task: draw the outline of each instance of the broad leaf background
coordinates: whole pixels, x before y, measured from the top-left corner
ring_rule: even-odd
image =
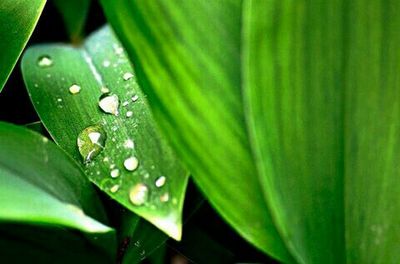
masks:
[[[46,0],[2,0],[0,3],[0,68],[0,92],[17,61],[30,36],[31,35],[46,2]]]
[[[292,262],[291,255],[299,263],[370,263],[395,262],[400,253],[394,248],[400,237],[399,227],[396,223],[400,206],[399,195],[400,191],[398,162],[399,152],[399,103],[400,37],[398,33],[400,4],[397,0],[311,1],[246,0],[242,1],[197,1],[193,0],[160,2],[151,1],[103,0],[102,4],[108,17],[136,66],[139,82],[147,94],[155,116],[165,134],[192,173],[195,180],[222,216],[243,236],[260,249],[285,262]]]

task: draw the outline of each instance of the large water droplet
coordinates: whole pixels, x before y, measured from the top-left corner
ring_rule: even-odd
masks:
[[[119,101],[119,99],[117,95],[108,93],[102,95],[99,100],[99,107],[106,113],[112,114],[114,115],[118,115]]]
[[[149,189],[145,184],[141,183],[139,183],[131,188],[129,194],[129,198],[132,204],[139,206],[144,204],[148,199],[149,195]]]
[[[131,77],[132,79],[134,75],[132,73],[128,72],[126,72],[125,74],[124,72],[123,79],[125,81],[127,81],[131,79]]]
[[[139,164],[139,162],[137,158],[135,157],[130,157],[126,159],[125,159],[124,163],[124,167],[129,171],[133,171],[136,170]]]
[[[38,66],[43,68],[52,66],[53,65],[53,61],[50,56],[46,55],[39,57],[38,62]]]
[[[78,94],[80,92],[81,88],[79,85],[73,84],[74,85],[70,86],[69,91],[71,94]]]
[[[160,187],[164,186],[166,181],[166,177],[165,176],[161,176],[157,178],[155,182],[156,187]]]
[[[94,159],[104,149],[107,136],[105,132],[100,125],[94,125],[86,128],[78,135],[77,141],[78,149],[85,163],[88,163]]]

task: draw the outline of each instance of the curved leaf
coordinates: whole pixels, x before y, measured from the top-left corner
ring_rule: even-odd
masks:
[[[225,196],[234,199],[237,194],[243,192],[243,185],[249,186],[254,193],[262,194],[267,202],[277,228],[287,247],[299,263],[395,263],[400,256],[395,247],[400,235],[400,230],[396,223],[400,207],[397,163],[399,128],[399,80],[396,74],[400,69],[399,2],[394,0],[318,1],[297,1],[251,0],[210,2],[196,1],[171,1],[164,3],[149,1],[120,1],[102,1],[107,14],[137,67],[139,78],[162,128],[192,172],[196,181],[224,217],[253,243],[275,256],[284,259],[282,252],[276,253],[270,244],[259,242],[234,215],[250,220],[252,215],[229,212],[236,209],[214,193],[219,188],[226,188]],[[249,211],[260,207],[261,199],[254,199]],[[245,206],[237,203],[236,211],[245,212]],[[269,236],[265,231],[260,236]],[[229,184],[236,187],[229,190]],[[170,103],[172,97],[177,101]]]
[[[186,163],[196,182],[218,211],[241,235],[260,249],[285,262],[290,262],[291,258],[275,227],[263,194],[248,139],[241,98],[240,46],[241,38],[240,32],[242,7],[240,1],[167,1],[102,1],[107,16],[126,47],[132,61],[138,65],[136,69],[141,85],[148,95],[153,112],[165,134],[170,140],[180,156]]]
[[[153,120],[145,98],[136,82],[134,72],[119,43],[109,28],[105,27],[91,36],[82,47],[77,48],[64,45],[43,45],[30,48],[23,57],[22,68],[25,81],[33,103],[43,123],[57,143],[68,153],[81,162],[88,161],[87,157],[83,159],[78,151],[77,138],[84,129],[90,126],[94,126],[101,131],[105,139],[104,149],[90,162],[85,165],[85,170],[90,179],[109,195],[127,208],[146,219],[175,239],[180,239],[182,224],[181,215],[188,174],[186,170],[180,165],[173,152],[160,136]],[[99,101],[105,96],[104,89],[110,90],[114,99],[118,97],[119,101],[114,101],[118,106],[118,115],[106,113],[99,108]],[[135,205],[130,199],[138,184],[145,184],[148,189],[148,198],[143,205]],[[130,157],[136,157],[139,162],[137,169],[126,167],[125,161]],[[36,60],[44,56],[53,62],[48,67],[39,67]],[[164,175],[167,181],[157,188],[155,181]],[[90,153],[91,149],[82,148],[84,154]],[[70,87],[79,89],[75,94]]]
[[[14,66],[34,29],[45,4],[46,0],[2,0],[0,3],[0,61],[0,93]]]
[[[95,220],[106,221],[103,209],[91,185],[77,164],[47,139],[27,129],[6,123],[0,122],[0,220],[1,222],[69,227],[88,233],[93,244],[97,245],[97,242],[93,240],[94,236],[102,236],[101,240],[109,245],[115,243],[113,229]],[[104,250],[113,253],[113,247]]]
[[[78,43],[82,40],[84,28],[87,17],[89,11],[91,0],[67,0],[69,1],[61,0],[53,0],[54,3],[63,17],[65,26],[70,37],[73,43]]]

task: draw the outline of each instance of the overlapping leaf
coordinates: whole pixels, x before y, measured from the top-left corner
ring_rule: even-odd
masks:
[[[29,130],[9,124],[0,122],[0,222],[5,223],[15,223],[56,227],[60,226],[79,230],[88,234],[87,238],[95,248],[108,252],[109,261],[115,253],[115,248],[111,247],[105,248],[97,243],[104,243],[112,246],[115,242],[113,230],[99,221],[106,221],[103,209],[91,185],[78,165],[55,145],[47,139]],[[18,235],[14,231],[13,235]]]
[[[258,0],[205,2],[192,0],[163,2],[118,0],[102,2],[107,15],[120,37],[137,68],[138,77],[163,130],[191,171],[196,181],[220,213],[248,240],[266,252],[284,261],[290,261],[285,245],[299,263],[394,263],[400,256],[394,247],[400,236],[400,231],[396,222],[400,208],[397,160],[399,154],[399,81],[397,75],[400,68],[399,2],[394,0],[318,1],[276,1]]]
[[[0,3],[0,76],[0,92],[14,67],[34,28],[38,20],[44,6],[46,0],[2,0]]]

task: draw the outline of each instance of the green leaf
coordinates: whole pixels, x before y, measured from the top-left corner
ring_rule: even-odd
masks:
[[[200,1],[172,1],[155,3],[151,1],[104,1],[103,6],[137,68],[138,78],[147,94],[157,120],[202,189],[222,215],[245,237],[266,252],[285,261],[290,261],[272,228],[264,223],[258,226],[260,233],[248,231],[251,225],[267,217],[252,212],[262,211],[262,200],[257,195],[264,196],[275,224],[288,249],[299,263],[395,263],[400,254],[395,245],[400,238],[398,220],[400,187],[398,183],[399,131],[400,84],[397,74],[400,69],[399,1],[358,0],[354,1],[297,1],[257,0],[204,2]],[[239,204],[243,199],[252,205]],[[253,193],[246,199],[242,197],[249,192]]]
[[[127,208],[146,219],[175,239],[180,239],[182,224],[181,215],[188,174],[178,161],[170,148],[159,134],[144,96],[136,82],[135,74],[120,45],[109,28],[105,27],[91,36],[82,47],[73,47],[65,45],[41,45],[29,49],[24,56],[22,63],[22,69],[27,88],[36,109],[43,123],[53,138],[64,150],[82,163],[92,159],[85,166],[86,173],[93,182],[109,195]],[[104,96],[106,86],[119,100],[118,116],[106,113],[100,109],[99,102]],[[77,144],[78,135],[91,125],[90,130],[98,130],[103,136],[98,140],[105,144],[103,149],[100,145],[91,143],[88,134],[80,138],[85,144],[81,148],[84,158],[81,157]],[[126,170],[124,162],[130,157],[136,157],[139,162],[138,168],[132,167],[132,171]],[[146,184],[148,191],[148,199],[143,199],[144,205],[136,199],[147,196],[133,195],[135,190],[145,189],[142,184]],[[53,62],[51,66],[41,67],[35,63],[43,55]],[[166,184],[156,188],[155,182],[160,176],[165,176]],[[70,87],[77,88],[77,84],[81,90],[76,94],[71,93]],[[136,204],[131,202],[132,195]]]
[[[265,252],[285,262],[293,261],[275,227],[264,196],[248,139],[241,93],[240,50],[241,36],[240,31],[242,10],[240,1],[197,1],[189,0],[156,2],[119,0],[117,1],[101,1],[107,15],[135,64],[141,86],[146,92],[155,117],[172,144],[193,175],[195,181],[221,215],[246,239]]]
[[[155,227],[146,221],[140,218],[137,219],[137,221],[131,221],[132,217],[124,218],[124,223],[121,227],[125,227],[125,231],[127,234],[126,238],[123,242],[126,246],[124,254],[122,263],[130,264],[133,263],[141,263],[144,259],[150,255],[166,242],[168,238],[165,234],[155,229]]]
[[[45,4],[46,0],[1,0],[0,5],[0,68],[0,93],[14,66],[34,29]]]
[[[299,2],[281,2],[253,1],[248,5],[245,37],[246,43],[244,81],[249,108],[250,127],[267,194],[274,203],[276,214],[285,235],[289,237],[305,263],[381,263],[396,262],[400,255],[395,245],[400,238],[400,229],[397,223],[400,207],[398,196],[400,192],[398,163],[399,151],[399,92],[400,84],[397,75],[400,69],[400,37],[398,33],[400,22],[397,11],[400,7],[400,1],[357,0],[348,3],[341,1]]]
[[[104,211],[91,185],[77,164],[48,139],[27,129],[6,123],[0,122],[0,207],[0,222],[56,226],[61,226],[76,229],[88,233],[89,239],[96,245],[95,236],[101,236],[103,241],[109,245],[114,243],[114,233],[112,229],[98,221],[106,222]],[[114,248],[108,248],[107,251],[113,252]]]
[[[69,1],[61,0],[53,0],[54,4],[58,9],[62,16],[68,33],[73,43],[78,43],[82,40],[84,28],[90,6],[91,0],[67,0]]]

